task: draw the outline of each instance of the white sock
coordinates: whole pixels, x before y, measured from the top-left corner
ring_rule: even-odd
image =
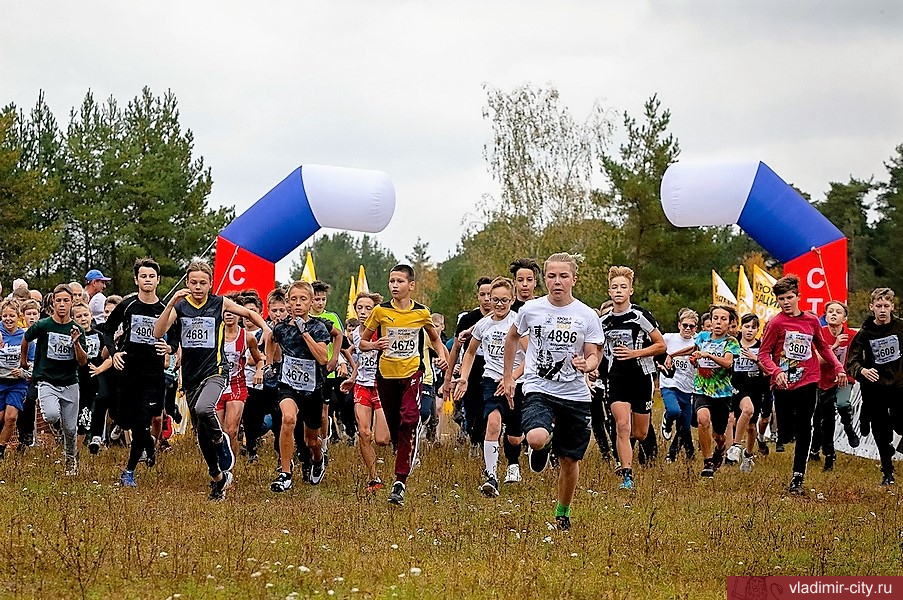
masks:
[[[328,448],[328,438],[320,438],[322,450],[325,454],[327,452]]]
[[[500,445],[498,441],[490,441],[486,440],[483,445],[484,460],[487,473],[493,477],[495,477],[497,468],[499,453],[499,447]]]

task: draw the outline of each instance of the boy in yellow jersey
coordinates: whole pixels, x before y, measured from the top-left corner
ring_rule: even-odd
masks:
[[[433,325],[429,309],[410,298],[415,285],[413,269],[409,265],[399,264],[391,269],[388,285],[392,300],[376,305],[362,327],[360,350],[365,352],[374,349],[379,350],[376,384],[389,428],[391,439],[396,450],[395,472],[396,478],[387,501],[403,506],[407,480],[414,458],[419,433],[421,388],[425,367],[422,355],[427,335],[439,355],[440,368],[445,369],[448,357],[447,351]],[[370,340],[376,331],[379,339],[372,342],[364,340]]]

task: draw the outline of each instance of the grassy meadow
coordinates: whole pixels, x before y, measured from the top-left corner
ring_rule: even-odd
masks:
[[[822,473],[820,463],[810,463],[806,498],[786,496],[792,452],[758,458],[754,472],[743,476],[736,467],[723,467],[712,481],[699,479],[700,462],[656,463],[636,471],[637,491],[619,492],[611,468],[599,458],[594,443],[586,454],[569,532],[552,531],[556,471],[535,475],[525,467],[523,483],[503,486],[501,497],[489,500],[479,493],[482,459],[469,458],[469,449],[449,443],[422,452],[422,465],[410,478],[405,507],[387,505],[388,488],[373,496],[364,491],[364,473],[355,447],[332,445],[325,481],[317,487],[299,483],[283,496],[268,491],[275,462],[269,436],[259,464],[250,465],[241,457],[235,470],[236,482],[224,503],[209,503],[203,462],[190,437],[180,438],[151,471],[139,465],[137,489],[120,489],[117,479],[128,450],[114,447],[92,457],[83,449],[79,477],[63,478],[60,449],[32,448],[24,456],[10,451],[0,465],[0,543],[7,554],[0,564],[0,597],[33,598],[549,598],[724,598],[726,575],[870,575],[903,573],[903,520],[898,489],[879,490],[880,473],[875,463],[841,454],[834,473]],[[390,481],[391,457],[383,448],[381,474]]]

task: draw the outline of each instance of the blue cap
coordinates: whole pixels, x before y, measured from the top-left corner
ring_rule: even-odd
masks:
[[[96,269],[92,269],[86,274],[85,279],[88,283],[96,280],[109,281],[111,280],[111,278],[104,276],[101,271]]]

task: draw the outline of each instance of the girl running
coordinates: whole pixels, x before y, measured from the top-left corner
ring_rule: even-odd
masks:
[[[682,308],[678,313],[679,333],[667,333],[663,335],[667,348],[667,354],[664,362],[660,367],[662,374],[660,378],[660,390],[665,408],[661,427],[663,439],[672,441],[667,455],[667,462],[674,462],[681,447],[685,449],[687,459],[692,460],[695,454],[691,428],[693,409],[692,397],[694,390],[693,383],[697,370],[686,355],[674,355],[695,345],[694,339],[698,325],[698,314],[689,308]],[[673,429],[676,422],[678,435],[673,439]]]

